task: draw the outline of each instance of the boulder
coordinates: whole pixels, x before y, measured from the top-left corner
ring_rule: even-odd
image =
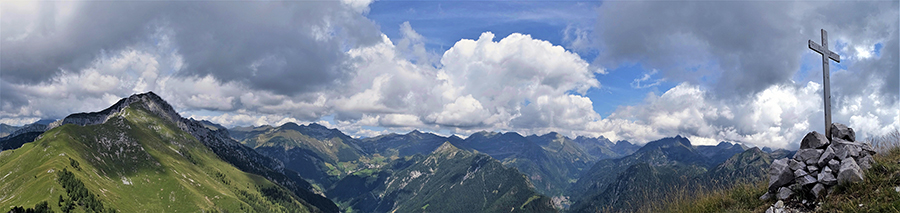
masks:
[[[833,170],[828,166],[824,166],[822,170],[822,173],[832,173],[833,175]]]
[[[829,145],[829,141],[827,137],[823,134],[813,131],[814,132],[809,132],[802,140],[801,142],[800,149],[804,149],[811,148],[816,149]]]
[[[811,191],[815,198],[817,198],[817,199],[824,196],[825,188],[825,186],[821,183],[817,183],[812,189]]]
[[[768,200],[773,197],[772,193],[768,192],[767,192],[759,198],[760,200],[764,201]]]
[[[809,148],[805,149],[801,149],[797,151],[793,158],[799,162],[803,162],[808,165],[809,164],[815,164],[824,151],[819,149]]]
[[[793,159],[789,159],[788,162],[790,170],[794,171],[799,170],[803,170],[806,166],[806,164],[800,161],[795,160]]]
[[[835,158],[835,153],[831,146],[829,146],[825,148],[822,154],[818,160],[817,161],[817,165],[821,167],[827,165],[828,161]]]
[[[831,170],[835,171],[839,171],[840,169],[840,161],[836,160],[837,159],[833,159],[828,162],[828,166]]]
[[[838,174],[837,178],[839,182],[843,183],[850,182],[855,182],[862,181],[864,178],[862,170],[859,166],[856,161],[851,158],[846,159],[841,161],[841,165]]]
[[[769,178],[770,180],[768,190],[773,192],[777,189],[791,182],[794,178],[794,174],[790,169],[788,165],[788,159],[779,159],[772,162],[769,171]]]
[[[830,186],[837,184],[837,180],[833,174],[829,172],[822,172],[817,175],[817,181],[820,183]]]
[[[801,169],[802,170],[794,170],[793,173],[795,178],[799,178],[805,176],[809,175],[808,174],[806,171]]]
[[[816,178],[810,175],[806,175],[796,179],[796,182],[802,186],[806,186],[812,184],[814,184],[818,182]]]
[[[794,194],[793,191],[786,187],[780,187],[776,195],[776,198],[780,200],[786,200],[788,199]]]
[[[860,158],[859,157],[858,166],[864,170],[871,168],[871,164],[874,163],[874,160],[872,156],[870,155],[865,155],[864,157]]]
[[[861,149],[866,153],[869,155],[873,155],[876,154],[876,150],[873,148],[871,144],[867,143],[862,143]]]
[[[806,169],[807,171],[814,172],[818,171],[820,169],[816,166],[814,165],[808,165]]]
[[[846,125],[838,123],[832,123],[830,128],[830,132],[832,136],[832,141],[833,139],[838,138],[853,142],[855,141],[855,133],[853,129],[846,126]]]

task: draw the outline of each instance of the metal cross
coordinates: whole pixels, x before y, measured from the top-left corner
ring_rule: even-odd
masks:
[[[831,117],[831,97],[830,92],[829,63],[829,59],[833,60],[838,63],[840,63],[840,56],[832,51],[828,50],[827,32],[823,29],[821,29],[822,40],[822,44],[821,46],[810,39],[808,43],[809,48],[817,52],[822,55],[823,67],[824,100],[825,116],[825,133],[826,137],[831,141],[832,137],[830,133]]]

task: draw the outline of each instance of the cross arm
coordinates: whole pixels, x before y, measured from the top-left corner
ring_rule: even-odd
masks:
[[[811,40],[810,39],[808,43],[809,48],[821,54],[823,53],[823,49],[821,45],[818,44]],[[826,49],[825,51],[827,51]]]
[[[831,51],[824,48],[820,45],[809,39],[808,44],[809,48],[821,54],[825,55],[829,58],[839,63],[840,63],[840,56],[837,54]]]
[[[840,63],[840,56],[837,54],[831,51],[828,51],[828,58],[829,58],[839,63]]]

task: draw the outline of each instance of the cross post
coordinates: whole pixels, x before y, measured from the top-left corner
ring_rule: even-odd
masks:
[[[831,120],[831,106],[830,83],[829,59],[833,60],[838,63],[840,63],[840,56],[832,51],[828,50],[827,32],[823,29],[821,29],[821,34],[822,44],[821,46],[810,39],[808,43],[809,48],[813,50],[822,55],[823,67],[824,102],[825,114],[825,135],[830,141],[832,138],[830,130]]]

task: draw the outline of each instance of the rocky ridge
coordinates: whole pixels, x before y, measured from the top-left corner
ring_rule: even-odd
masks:
[[[809,133],[802,139],[800,148],[791,159],[785,158],[775,160],[768,171],[769,177],[768,192],[759,199],[767,200],[773,197],[781,201],[787,201],[793,198],[808,198],[817,199],[826,195],[838,183],[862,181],[865,177],[863,172],[869,168],[874,161],[873,156],[876,152],[870,144],[855,141],[855,134],[853,129],[838,123],[832,123],[831,128],[831,141],[824,135],[814,131]]]
[[[325,212],[339,212],[338,206],[316,193],[314,187],[294,171],[285,169],[283,162],[265,156],[241,144],[230,137],[229,132],[225,129],[211,129],[205,124],[200,121],[181,117],[167,102],[153,92],[137,94],[121,99],[116,103],[108,108],[98,112],[82,113],[71,114],[63,119],[54,122],[48,125],[42,130],[35,129],[36,132],[43,132],[67,124],[82,126],[102,124],[114,118],[122,115],[127,107],[140,107],[157,116],[176,125],[181,130],[187,132],[210,149],[223,160],[246,172],[262,176],[270,181],[283,186],[321,210]]]

